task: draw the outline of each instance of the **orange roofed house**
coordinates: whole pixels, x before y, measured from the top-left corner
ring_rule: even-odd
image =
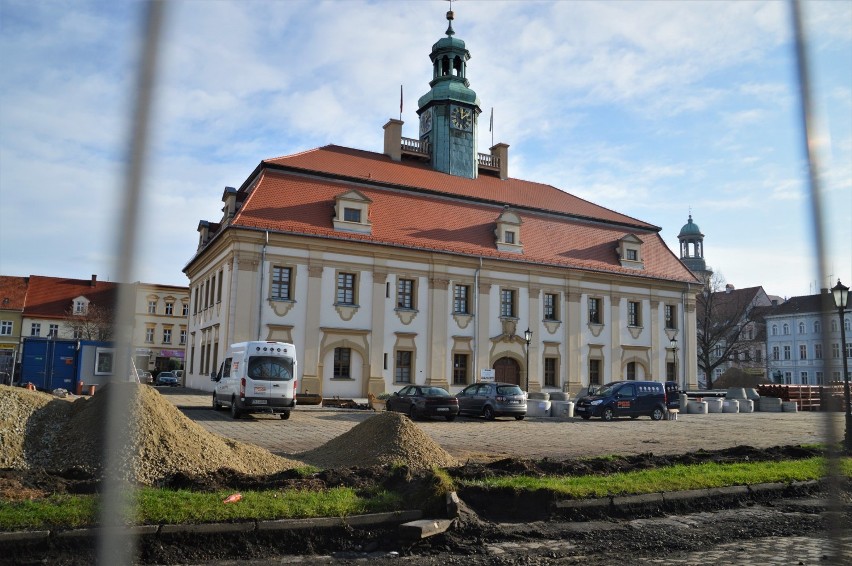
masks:
[[[89,279],[39,276],[19,277],[0,275],[0,382],[13,373],[20,362],[23,342],[30,338],[80,340],[108,342],[113,338],[112,318],[120,284],[101,280],[95,274]],[[189,307],[188,287],[136,282],[132,284],[135,298],[133,342],[133,361],[139,370],[156,370],[179,369],[183,367]]]
[[[391,119],[384,127],[383,154],[331,145],[289,156],[263,160],[239,188],[225,188],[223,215],[218,221],[200,221],[198,250],[184,270],[190,280],[187,385],[212,390],[209,374],[218,369],[229,343],[256,339],[294,342],[299,356],[298,392],[345,397],[364,397],[416,383],[438,385],[455,392],[486,375],[536,390],[576,392],[586,385],[624,379],[674,380],[695,388],[696,377],[694,297],[701,283],[663,243],[659,227],[588,202],[549,185],[509,177],[508,144],[496,144],[488,155],[476,153],[480,103],[466,76],[467,48],[453,33],[451,12],[448,33],[432,47],[433,76],[429,90],[419,101],[419,139],[402,138],[402,121]]]

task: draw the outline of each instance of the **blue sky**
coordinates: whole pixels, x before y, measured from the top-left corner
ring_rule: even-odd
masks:
[[[762,285],[770,295],[801,296],[837,280],[852,284],[852,1],[804,2],[820,129],[826,231],[830,240],[828,272],[817,276],[788,3],[778,2],[539,2],[462,0],[453,3],[456,32],[472,53],[467,76],[482,102],[479,151],[489,149],[488,115],[494,107],[494,141],[510,144],[510,176],[545,183],[661,227],[665,241],[678,254],[677,236],[690,211],[705,235],[706,262],[737,288]],[[262,159],[298,152],[330,143],[382,152],[382,125],[399,114],[399,85],[404,85],[403,136],[417,137],[416,102],[429,89],[431,46],[446,30],[447,1],[224,1],[169,1],[157,90],[150,161],[145,181],[136,280],[187,285],[182,269],[196,250],[198,220],[219,220],[223,187],[240,185]],[[0,274],[115,278],[116,231],[142,4],[137,2],[0,1]]]

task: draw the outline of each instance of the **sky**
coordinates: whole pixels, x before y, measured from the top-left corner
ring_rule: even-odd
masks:
[[[677,235],[691,213],[703,233],[706,263],[736,288],[763,286],[768,294],[786,297],[811,294],[836,282],[852,283],[852,0],[802,3],[813,89],[824,231],[829,245],[826,273],[817,273],[813,218],[789,3],[774,1],[621,2],[456,0],[454,28],[471,53],[466,75],[481,101],[478,151],[488,154],[492,141],[509,143],[509,176],[549,184],[585,199],[658,226],[667,245],[679,256]],[[429,90],[431,46],[445,34],[448,3],[442,0],[288,1],[172,0],[167,5],[154,100],[151,139],[140,207],[141,223],[133,280],[187,286],[183,269],[197,249],[199,220],[220,221],[224,186],[240,187],[261,160],[332,144],[382,152],[384,123],[399,116],[400,84],[403,90],[403,136],[417,138],[417,99]],[[0,0],[0,275],[115,279],[130,118],[145,3],[133,1]],[[495,128],[487,130],[492,108]]]

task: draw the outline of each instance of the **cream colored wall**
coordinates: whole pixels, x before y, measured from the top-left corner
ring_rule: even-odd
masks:
[[[528,326],[534,333],[529,352],[530,390],[543,389],[544,342],[559,355],[559,382],[556,388],[575,392],[587,384],[589,355],[602,355],[602,382],[623,378],[627,361],[639,362],[641,376],[663,381],[670,338],[663,327],[662,310],[665,303],[680,305],[684,284],[575,272],[562,269],[486,260],[480,272],[478,290],[474,281],[480,259],[373,246],[357,242],[321,240],[271,234],[264,265],[260,265],[263,233],[243,233],[228,238],[229,231],[209,252],[212,261],[199,260],[190,270],[191,289],[224,265],[227,272],[221,308],[190,317],[190,333],[195,332],[196,356],[200,355],[200,332],[213,326],[219,327],[219,361],[228,343],[257,338],[258,310],[260,306],[261,339],[286,337],[296,345],[300,359],[299,389],[321,394],[366,397],[368,392],[396,391],[403,385],[394,383],[394,345],[411,342],[416,353],[413,382],[439,384],[455,392],[461,388],[452,385],[452,348],[457,339],[467,340],[475,351],[469,373],[490,367],[500,356],[507,355],[519,361],[523,380],[524,364],[523,332]],[[354,383],[329,380],[334,345],[347,344],[358,347],[358,380]],[[270,270],[272,264],[294,266],[294,303],[276,305],[268,300]],[[686,326],[678,331],[679,351],[678,370],[695,382],[695,310],[685,312]],[[357,309],[335,308],[337,272],[346,270],[358,274]],[[479,316],[470,318],[464,328],[452,313],[454,283],[461,282],[471,287],[470,303]],[[396,311],[396,283],[399,276],[417,280],[416,313]],[[500,288],[506,286],[517,290],[517,320],[514,325],[500,320]],[[559,324],[543,323],[542,301],[544,292],[559,292]],[[626,326],[626,308],[630,299],[642,302],[642,328],[629,330]],[[588,297],[602,298],[603,325],[594,329],[587,321]],[[209,391],[209,377],[198,375],[198,361],[189,382]],[[263,302],[257,303],[261,270],[264,274]],[[513,336],[505,333],[514,326]]]

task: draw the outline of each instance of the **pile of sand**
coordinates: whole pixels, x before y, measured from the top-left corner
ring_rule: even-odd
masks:
[[[279,457],[262,448],[226,439],[207,431],[187,417],[151,387],[130,383],[112,385],[102,388],[92,398],[60,399],[48,394],[0,385],[0,467],[19,469],[41,468],[54,474],[76,469],[99,477],[103,472],[102,456],[103,436],[109,387],[125,387],[130,389],[132,412],[127,422],[131,446],[123,470],[127,478],[141,484],[150,485],[177,473],[204,476],[222,469],[230,469],[247,475],[265,475],[305,465],[300,462]]]
[[[347,467],[367,467],[385,464],[405,464],[412,468],[427,469],[433,466],[450,467],[458,465],[456,460],[408,418],[396,412],[383,412],[355,426],[351,430],[313,450],[295,455],[304,461],[324,468]]]

